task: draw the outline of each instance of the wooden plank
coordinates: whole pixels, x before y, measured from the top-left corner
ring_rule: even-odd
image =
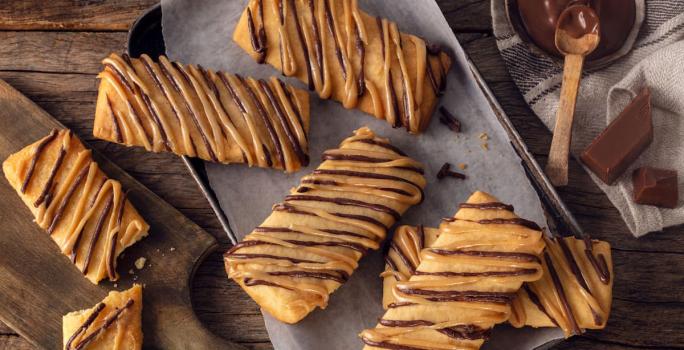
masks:
[[[240,349],[237,345],[229,343],[207,331],[193,315],[188,285],[197,265],[217,244],[215,239],[101,155],[95,152],[93,156],[105,173],[121,182],[124,188],[131,191],[128,198],[151,226],[150,236],[128,250],[118,264],[122,271],[132,268],[136,259],[142,256],[147,258],[149,262],[144,270],[137,272],[138,280],[123,272],[117,285],[126,288],[136,280],[145,285],[145,300],[143,322],[146,342],[162,348],[217,348]],[[58,349],[62,346],[61,317],[68,312],[90,307],[100,301],[112,285],[106,282],[98,286],[87,281],[59,251],[49,237],[35,223],[13,188],[5,181],[0,181],[1,206],[0,218],[4,224],[0,234],[0,318],[32,343],[48,349]],[[59,123],[25,97],[5,83],[0,81],[0,117],[3,127],[0,131],[0,160],[4,158],[47,134],[51,128],[62,128]],[[174,249],[172,258],[165,258],[162,252],[169,252]],[[40,268],[35,267],[39,260]]]
[[[49,1],[5,1],[0,8],[0,30],[60,30],[103,31],[126,31],[134,20],[146,9],[155,4],[156,0],[81,1],[63,0],[51,0]]]

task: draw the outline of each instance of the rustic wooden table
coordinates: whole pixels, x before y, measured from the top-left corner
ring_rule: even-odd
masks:
[[[229,244],[211,210],[179,158],[168,154],[154,154],[92,139],[91,131],[97,85],[95,76],[100,69],[100,60],[111,52],[125,50],[126,31],[134,19],[145,9],[154,4],[156,0],[3,0],[0,9],[0,77],[21,91],[132,175],[219,239],[226,249]],[[584,228],[597,238],[607,240],[612,244],[616,277],[612,315],[607,328],[600,332],[591,332],[563,343],[555,349],[680,349],[684,346],[684,227],[672,228],[638,240],[632,238],[616,210],[575,161],[571,165],[569,186],[560,190],[561,196]],[[492,36],[489,0],[438,0],[452,28],[534,154],[544,165],[552,136],[525,104],[503,65]],[[227,281],[220,252],[208,258],[198,271],[193,286],[193,301],[199,316],[215,333],[243,344],[252,349],[272,349],[258,307],[233,283]],[[0,322],[0,349],[22,350],[35,348]]]

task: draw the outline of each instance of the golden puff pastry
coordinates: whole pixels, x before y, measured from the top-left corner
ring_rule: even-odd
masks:
[[[536,327],[560,327],[567,337],[583,333],[587,329],[604,329],[610,314],[612,299],[613,269],[610,246],[607,242],[595,240],[589,238],[579,239],[572,237],[564,238],[546,239],[547,247],[543,257],[544,276],[538,281],[526,284],[519,292],[513,304],[513,312],[509,321],[515,327],[529,326]]]
[[[421,202],[426,181],[423,175],[423,166],[389,143],[387,139],[380,138],[367,128],[362,128],[341,143],[339,148],[324,151],[323,162],[313,173],[303,177],[299,186],[293,189],[284,201],[274,206],[272,214],[240,243],[224,254],[227,272],[263,309],[282,322],[297,323],[317,307],[326,308],[329,295],[345,282],[358,266],[358,262],[368,249],[378,249],[388,230],[409,207]]]
[[[395,127],[403,127],[411,133],[420,133],[426,128],[440,96],[445,88],[447,74],[452,64],[451,58],[436,45],[431,45],[417,36],[399,32],[397,23],[378,17],[372,16],[360,10],[356,0],[250,0],[233,34],[233,40],[259,63],[268,63],[288,76],[293,76],[304,82],[323,99],[331,98],[342,103],[345,108],[356,108],[385,120]]]
[[[442,349],[479,349],[495,325],[506,321],[511,313],[511,303],[523,283],[538,280],[542,274],[542,267],[539,255],[545,246],[540,228],[534,223],[516,216],[509,205],[503,204],[491,195],[476,191],[461,207],[453,218],[445,219],[440,226],[438,236],[430,248],[422,249],[420,260],[408,281],[398,281],[393,289],[395,301],[389,304],[386,312],[376,328],[363,331],[360,335],[367,349],[400,349],[405,350]]]
[[[601,329],[605,327],[610,311],[612,296],[612,263],[609,244],[602,241],[570,237],[546,239],[546,254],[550,260],[543,259],[544,275],[540,280],[524,284],[515,298],[509,323],[516,327],[530,326],[535,327],[559,327],[569,336],[582,333],[585,329]],[[432,247],[440,231],[436,228],[402,226],[395,231],[386,259],[386,270],[382,273],[383,281],[383,304],[384,308],[396,301],[392,289],[399,282],[408,280],[420,263],[420,251],[424,248]],[[573,271],[580,271],[577,275]]]
[[[103,61],[104,69],[98,76],[101,80],[97,102],[93,132],[95,137],[130,146],[140,146],[152,152],[170,151],[176,154],[222,163],[245,163],[251,166],[267,167],[293,172],[308,164],[309,96],[307,92],[286,85],[278,79],[260,80],[205,69],[199,66],[171,62],[163,55],[157,63],[144,54],[138,59],[112,54]]]
[[[79,139],[67,130],[53,130],[49,135],[13,154],[3,164],[3,170],[7,179],[33,214],[38,225],[45,230],[58,245],[60,249],[90,281],[96,284],[104,278],[117,280],[116,265],[117,257],[127,248],[147,235],[149,226],[127,199],[118,181],[107,178],[92,159],[91,151],[86,149]]]
[[[65,350],[134,350],[141,349],[143,337],[141,320],[142,308],[142,287],[136,284],[131,288],[122,292],[113,291],[101,302],[91,309],[73,312],[63,316],[63,341]]]

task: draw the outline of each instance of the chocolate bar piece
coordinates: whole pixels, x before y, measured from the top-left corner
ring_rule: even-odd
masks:
[[[636,203],[641,204],[653,205],[666,208],[676,208],[678,200],[678,187],[677,172],[673,170],[662,169],[650,167],[643,167],[636,169],[633,173],[632,178],[634,190],[634,199]]]
[[[650,96],[649,90],[645,88],[630,103],[622,112],[584,151],[581,156],[582,162],[598,176],[606,184],[612,184],[647,147],[652,142],[653,136]]]

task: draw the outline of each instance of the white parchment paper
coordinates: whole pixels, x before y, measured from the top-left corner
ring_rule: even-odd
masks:
[[[338,103],[311,96],[310,167],[290,176],[277,171],[235,165],[205,164],[210,181],[236,235],[241,239],[269,215],[272,205],[278,202],[299,182],[299,178],[317,167],[323,150],[335,147],[359,127],[367,125],[380,135],[391,139],[392,143],[425,164],[428,182],[425,201],[405,214],[401,223],[412,224],[438,225],[440,218],[453,215],[457,208],[475,190],[486,191],[515,206],[517,215],[546,225],[540,202],[502,128],[470,73],[464,53],[434,0],[359,0],[360,5],[365,11],[396,21],[402,31],[419,35],[431,42],[440,44],[454,55],[455,63],[449,75],[447,89],[441,102],[463,122],[463,133],[455,134],[439,123],[436,115],[426,133],[418,136],[408,134],[402,129],[393,129],[385,122],[354,110],[346,110]],[[315,311],[297,325],[285,325],[265,315],[266,326],[275,348],[279,350],[339,350],[360,349],[363,345],[356,335],[363,329],[374,326],[383,313],[381,305],[382,283],[378,276],[384,266],[381,253],[375,252],[365,257],[349,282],[333,294],[327,309]],[[162,0],[163,29],[168,55],[171,59],[255,77],[264,78],[280,73],[268,65],[258,65],[232,41],[232,32],[248,0]],[[504,325],[497,328],[486,349],[533,349],[563,336],[558,329],[518,330]],[[444,162],[467,164],[467,180],[445,179],[437,181],[435,174]],[[482,133],[487,133],[489,150],[482,149]],[[304,89],[304,84],[292,79],[283,79]]]

